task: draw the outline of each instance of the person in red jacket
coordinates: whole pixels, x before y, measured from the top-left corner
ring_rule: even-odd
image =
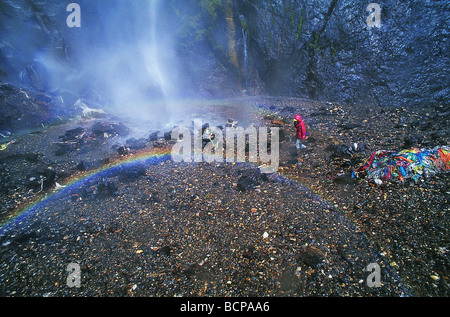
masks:
[[[296,146],[297,150],[306,148],[306,146],[302,144],[302,141],[305,140],[307,135],[306,130],[305,124],[300,115],[296,115],[294,121],[294,125],[296,129]]]

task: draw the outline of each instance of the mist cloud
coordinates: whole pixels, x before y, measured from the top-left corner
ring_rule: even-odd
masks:
[[[64,31],[69,63],[61,63],[61,59],[53,54],[40,53],[36,55],[35,60],[43,64],[49,73],[49,81],[54,88],[71,90],[78,95],[100,94],[110,110],[116,113],[146,120],[158,118],[159,121],[169,118],[170,113],[167,108],[167,101],[177,95],[177,60],[174,52],[173,35],[170,29],[166,29],[160,19],[162,9],[160,0],[140,1],[99,0],[95,1],[79,1],[82,23],[80,28],[71,28],[67,27]],[[63,12],[66,16],[71,13]]]

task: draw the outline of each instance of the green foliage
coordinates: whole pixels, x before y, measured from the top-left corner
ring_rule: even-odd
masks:
[[[301,12],[301,14],[299,22],[297,28],[297,32],[295,38],[295,40],[299,40],[298,39],[301,33],[303,27],[304,19],[304,11],[305,7],[303,5]]]
[[[246,20],[244,19],[240,19],[242,29],[244,30],[248,30],[248,25]]]
[[[310,47],[314,50],[316,50],[320,51],[322,47],[318,46],[318,42],[320,37],[320,33],[318,31],[317,33],[313,32],[314,36],[314,40],[313,43],[310,43],[309,46]]]
[[[207,12],[208,14],[211,18],[214,23],[217,18],[217,12],[222,9],[222,5],[221,0],[200,0],[199,4],[200,8]]]
[[[170,7],[173,11],[176,22],[177,29],[176,30],[178,47],[181,49],[189,49],[204,41],[210,41],[210,35],[218,25],[218,18],[223,9],[222,0],[185,0],[181,1],[175,0],[166,0],[170,3]]]
[[[331,58],[331,62],[334,63],[334,59],[337,53],[336,49],[333,47],[330,48]]]

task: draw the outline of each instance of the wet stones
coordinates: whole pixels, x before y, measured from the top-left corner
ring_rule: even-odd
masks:
[[[61,156],[67,154],[71,151],[71,145],[69,144],[58,144],[58,146],[57,150],[54,151],[54,154],[57,156]]]
[[[263,182],[277,182],[281,176],[277,173],[271,173],[262,172],[260,168],[252,168],[246,170],[240,171],[240,176],[236,184],[237,190],[242,191],[242,192],[251,190],[258,186]]]
[[[101,179],[90,183],[83,187],[80,194],[83,199],[90,198],[103,198],[117,196],[118,194],[118,187],[117,183],[110,179],[106,178]],[[76,193],[72,198],[72,200],[76,199],[79,197]]]
[[[78,148],[85,143],[88,137],[89,137],[89,133],[82,127],[78,127],[73,129],[67,130],[63,135],[59,137],[60,141],[54,143],[57,147],[54,153],[57,156],[61,156],[69,153]]]
[[[106,116],[106,112],[101,109],[94,109],[89,107],[84,100],[79,99],[75,102],[74,107],[82,109],[81,116],[84,119],[92,119],[105,118]]]
[[[332,155],[332,157],[337,158],[349,158],[358,153],[364,152],[366,148],[365,144],[363,143],[354,143],[350,146],[342,144],[341,144],[335,147],[334,146],[334,151]],[[328,148],[333,150],[333,147]]]
[[[55,110],[53,104],[47,100],[40,100],[35,98],[30,91],[12,86],[12,85],[0,83],[0,126],[3,130],[7,130],[11,132],[16,132],[29,129],[37,128],[56,119]]]
[[[43,91],[44,89],[44,84],[42,79],[39,73],[40,73],[39,65],[28,65],[25,70],[24,74],[27,81],[26,82],[35,89],[39,91]]]
[[[154,132],[150,134],[149,137],[149,141],[157,141],[158,139],[158,132]]]
[[[141,164],[130,166],[120,167],[107,172],[103,177],[88,183],[82,188],[79,194],[75,194],[72,198],[76,200],[81,196],[83,198],[104,198],[117,196],[119,193],[119,187],[120,183],[128,183],[136,180],[142,176],[146,175],[146,170],[145,166]],[[87,168],[89,165],[82,161],[79,165],[80,168]]]
[[[85,131],[82,127],[78,127],[78,128],[67,130],[64,135],[59,138],[63,141],[74,141],[78,139],[82,136]]]
[[[129,149],[125,146],[120,146],[117,150],[117,152],[118,154],[124,156],[122,155],[127,155],[129,151]]]
[[[284,129],[280,129],[279,132],[279,142],[284,142],[288,140],[288,136],[287,136],[285,131]]]
[[[30,241],[35,241],[39,239],[40,236],[39,235],[36,231],[29,231],[21,233],[20,234],[16,236],[12,239],[14,243],[21,245],[22,244],[26,244],[32,242]]]
[[[299,252],[295,255],[297,261],[305,264],[313,268],[317,266],[326,260],[325,254],[319,249],[315,247],[311,246],[305,246],[307,247],[302,247]]]
[[[5,163],[17,160],[24,160],[31,163],[37,163],[39,159],[39,154],[37,153],[17,153],[19,154],[14,154],[0,158],[0,163]]]
[[[95,122],[90,129],[79,127],[68,130],[60,137],[58,142],[51,142],[57,147],[54,153],[56,156],[60,156],[68,154],[76,150],[81,150],[81,153],[85,153],[89,152],[97,145],[99,141],[119,136],[123,137],[127,135],[130,131],[128,127],[122,123],[117,123],[105,121]],[[127,140],[127,148],[138,149],[145,147],[145,139],[141,139],[137,140],[134,138]],[[127,151],[123,151],[125,148],[118,150],[119,154],[123,155],[127,154]]]
[[[122,168],[118,171],[118,175],[119,181],[124,182],[129,182],[137,180],[140,177],[146,175],[146,167],[141,164],[137,165],[135,165],[130,167]]]
[[[125,124],[121,123],[117,123],[105,121],[100,121],[102,122],[98,122],[93,125],[92,130],[93,134],[99,137],[101,137],[105,135],[106,134],[122,136],[126,136],[129,134],[130,130]]]
[[[238,180],[237,185],[237,189],[240,191],[245,191],[249,190],[260,184],[261,178],[261,173],[259,169],[249,169],[251,170],[246,170],[242,172],[240,177]]]
[[[238,124],[238,121],[236,121],[233,119],[229,118],[227,121],[226,126],[228,128],[233,128],[233,129],[237,128]],[[208,126],[209,128],[209,125]]]
[[[84,161],[86,160],[81,160],[76,166],[76,170],[80,172],[83,172],[95,169],[105,165],[109,163],[109,157],[101,159],[93,162]]]
[[[169,141],[172,139],[172,132],[168,131],[170,132],[165,132],[164,135],[164,140]]]
[[[79,162],[81,163],[77,164],[76,169],[79,171],[84,171],[88,170],[88,167],[86,162],[85,161],[81,161]]]
[[[252,245],[250,245],[246,247],[242,253],[242,257],[247,259],[251,260],[257,257],[256,248]]]
[[[145,148],[147,144],[147,140],[143,138],[138,139],[132,138],[127,140],[126,139],[126,144],[129,149],[134,150],[139,150]]]
[[[343,130],[352,130],[358,128],[362,127],[361,126],[360,124],[354,123],[341,123],[343,124],[339,124],[339,128],[341,128]]]
[[[69,291],[62,287],[51,288],[55,276],[65,271],[63,266],[54,268],[47,263],[65,263],[69,254],[71,259],[81,259],[90,270],[88,274],[83,267],[83,287],[79,291],[80,295],[126,294],[126,289],[137,284],[136,295],[151,296],[289,296],[328,295],[332,296],[399,295],[390,278],[390,271],[383,266],[383,287],[375,291],[357,282],[366,278],[369,273],[362,275],[360,268],[372,259],[372,251],[362,244],[355,250],[364,235],[342,221],[340,209],[377,243],[386,260],[397,262],[419,289],[424,285],[421,281],[438,285],[440,294],[447,294],[445,275],[445,254],[436,257],[437,248],[444,248],[446,232],[445,212],[448,208],[446,179],[435,179],[436,185],[424,183],[414,188],[354,186],[336,186],[349,182],[348,176],[338,176],[332,182],[325,176],[328,171],[341,175],[341,171],[329,157],[336,147],[324,154],[326,144],[342,144],[346,151],[355,140],[347,138],[328,139],[327,135],[340,135],[341,130],[330,124],[332,131],[324,136],[311,130],[311,135],[318,140],[301,167],[290,167],[294,173],[298,169],[311,178],[303,177],[304,184],[318,186],[311,187],[317,195],[330,195],[335,209],[298,187],[291,188],[283,177],[290,169],[280,170],[279,182],[269,182],[276,174],[259,174],[254,166],[243,164],[194,164],[188,166],[171,162],[150,166],[146,163],[135,169],[127,163],[122,169],[115,167],[99,173],[94,182],[91,177],[81,183],[82,188],[63,192],[65,199],[51,201],[48,214],[42,212],[43,217],[62,238],[54,240],[54,244],[43,247],[40,238],[22,236],[24,243],[38,241],[27,245],[33,247],[27,250],[16,248],[12,239],[10,246],[2,249],[3,260],[13,268],[24,264],[35,267],[39,264],[48,269],[49,274],[21,269],[21,276],[3,266],[1,274],[9,280],[0,291],[4,295],[11,289],[17,289],[18,294],[24,294],[25,287],[18,287],[25,279],[33,292],[52,292],[52,296],[67,295]],[[69,156],[64,169],[71,170],[78,164],[90,168],[97,158],[93,150],[87,157]],[[112,159],[118,154],[101,138],[104,152],[113,151]],[[375,126],[373,135],[391,137]],[[243,186],[246,192],[236,192],[238,179]],[[364,141],[373,146],[371,135],[364,135]],[[409,259],[428,265],[410,264]],[[149,182],[144,169],[155,181]],[[438,184],[443,192],[434,193]],[[319,243],[306,247],[313,239]],[[66,135],[76,140],[77,133]],[[94,137],[86,127],[87,137]],[[125,278],[117,280],[116,272]],[[0,240],[0,246],[10,241]],[[0,168],[15,170],[5,165]],[[160,141],[166,145],[161,134]]]
[[[158,253],[163,255],[166,256],[170,256],[172,254],[173,248],[173,247],[169,245],[165,245],[167,246],[164,246],[157,251]]]
[[[279,174],[277,173],[261,173],[261,179],[264,181],[272,182],[276,182],[279,178]]]
[[[25,184],[26,187],[33,190],[34,191],[42,191],[51,188],[55,183],[55,182],[57,175],[56,171],[53,170],[49,168],[45,169],[39,170],[34,171],[27,176],[27,180]]]
[[[97,196],[101,198],[104,197],[113,196],[117,195],[118,187],[116,183],[108,179],[104,180],[106,179],[103,180],[97,184]]]
[[[357,180],[348,175],[341,175],[343,176],[338,176],[333,179],[333,182],[340,185],[353,185],[357,184]]]
[[[404,138],[403,143],[403,149],[408,149],[414,146],[418,146],[419,145],[422,138],[418,135],[414,135],[409,135]]]

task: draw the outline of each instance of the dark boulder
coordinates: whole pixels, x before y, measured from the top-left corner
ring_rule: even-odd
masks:
[[[147,171],[146,167],[142,164],[136,164],[138,165],[134,165],[127,167],[120,168],[117,173],[118,175],[119,181],[124,182],[131,182],[136,180],[142,176],[145,176]]]
[[[302,247],[298,252],[295,257],[298,262],[301,262],[313,268],[319,265],[324,262],[326,258],[323,252],[319,249],[313,246],[305,246],[307,247]]]
[[[59,138],[63,140],[61,141],[73,141],[78,139],[85,131],[82,127],[77,127],[79,128],[72,129],[65,132],[64,136],[62,136]]]
[[[105,121],[95,123],[92,127],[92,133],[98,137],[103,137],[105,133],[108,134],[122,136],[126,136],[129,134],[130,130],[125,124]]]
[[[145,148],[147,144],[147,141],[144,139],[142,138],[138,139],[133,138],[126,140],[126,144],[129,149],[134,150],[139,150]]]
[[[55,170],[48,168],[44,169],[38,169],[34,171],[27,175],[27,179],[25,183],[26,187],[35,191],[41,191],[46,190],[54,186],[56,180],[57,174]]]
[[[117,196],[119,188],[116,182],[112,179],[105,177],[107,178],[101,178],[93,180],[89,182],[81,188],[80,196],[84,199],[89,198],[94,199],[112,197]],[[79,196],[77,193],[71,199],[77,200]]]
[[[158,139],[158,132],[154,132],[150,134],[149,137],[149,141],[157,141]]]
[[[261,177],[261,173],[259,169],[250,169],[241,172],[241,175],[237,183],[237,189],[240,191],[244,191],[253,189],[254,187],[259,185],[262,178]]]
[[[36,128],[52,122],[57,119],[53,105],[51,103],[33,98],[31,92],[0,82],[0,130],[6,130],[12,132],[16,132]]]

